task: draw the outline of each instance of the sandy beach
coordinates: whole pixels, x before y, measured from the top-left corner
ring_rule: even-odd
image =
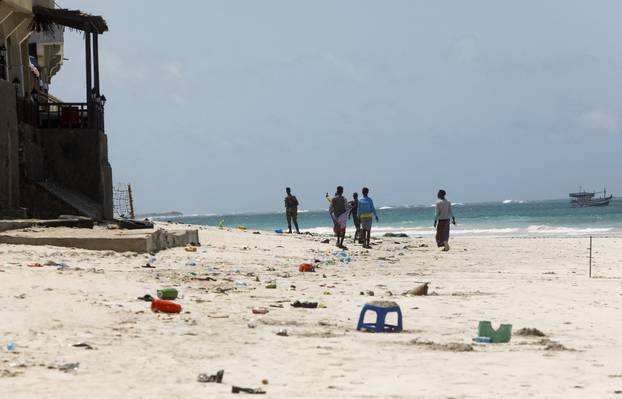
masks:
[[[565,397],[602,398],[622,396],[622,340],[620,314],[622,287],[622,237],[595,237],[593,279],[588,279],[588,237],[454,238],[451,252],[441,253],[429,238],[376,238],[370,252],[350,243],[351,263],[338,262],[333,244],[321,244],[322,236],[292,236],[201,227],[201,246],[195,254],[178,247],[158,253],[153,268],[143,268],[148,258],[143,255],[47,247],[0,245],[0,311],[2,315],[0,365],[0,398],[230,398],[232,385],[264,389],[271,398],[313,397],[404,398]],[[404,332],[392,334],[372,334],[354,330],[362,305],[373,300],[396,300],[403,312]],[[480,320],[512,324],[514,329],[538,328],[546,337],[513,335],[509,344],[472,344]],[[182,314],[172,315],[151,313],[149,303],[136,299],[161,287],[177,287]],[[213,374],[225,370],[223,384],[197,382],[199,373]],[[429,280],[429,296],[407,296],[402,293]],[[300,309],[289,306],[295,300],[320,302],[318,309]],[[316,273],[299,273],[299,263],[321,261]],[[269,314],[253,315],[252,307],[267,307]],[[63,371],[61,365],[79,363],[77,370]],[[64,268],[43,265],[49,261],[66,263]],[[6,347],[10,341],[17,346],[10,352]],[[288,336],[276,335],[285,328]],[[275,281],[276,289],[265,287]],[[39,262],[43,267],[27,266]]]

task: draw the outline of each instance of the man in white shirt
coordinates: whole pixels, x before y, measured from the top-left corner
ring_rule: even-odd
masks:
[[[434,225],[436,229],[436,239],[438,247],[443,247],[443,251],[449,251],[450,248],[448,243],[450,230],[450,220],[455,226],[456,223],[451,204],[451,202],[446,199],[446,191],[441,189],[437,194],[438,200],[436,204],[436,209]]]

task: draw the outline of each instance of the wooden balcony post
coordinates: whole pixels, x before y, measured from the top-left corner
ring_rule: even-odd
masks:
[[[93,35],[93,50],[94,72],[94,85],[95,91],[98,96],[100,95],[100,87],[99,66],[99,62],[98,39],[98,33],[94,32]]]

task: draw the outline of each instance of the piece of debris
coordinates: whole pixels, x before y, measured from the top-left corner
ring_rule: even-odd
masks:
[[[137,297],[138,300],[140,300],[144,301],[149,302],[153,301],[154,298],[151,295],[147,294],[141,297]]]
[[[224,374],[224,370],[218,370],[216,374],[212,375],[208,375],[204,373],[199,374],[197,380],[198,382],[205,383],[222,383],[223,378]]]
[[[80,365],[79,361],[75,363],[68,363],[64,364],[59,367],[59,370],[66,372],[67,372],[79,369]]]
[[[296,301],[290,304],[290,306],[297,308],[316,308],[318,307],[318,303],[316,302],[303,302],[296,300]]]
[[[83,342],[79,342],[81,343],[72,344],[73,347],[80,347],[84,348],[88,350],[93,350],[94,348],[90,344]]]
[[[269,313],[269,309],[268,309],[264,307],[255,307],[257,308],[253,308],[252,311],[253,314],[265,314]]]
[[[250,388],[246,388],[234,386],[232,386],[232,393],[237,394],[241,393],[256,394],[266,394],[266,391],[263,390],[259,388],[254,389]]]
[[[288,336],[288,331],[285,329],[280,329],[276,334],[276,335],[281,336]]]
[[[325,239],[321,241],[320,242],[320,243],[325,244],[329,244],[330,242],[330,240],[329,239]]]
[[[428,294],[429,282],[427,282],[405,292],[404,295],[413,296],[424,296]]]

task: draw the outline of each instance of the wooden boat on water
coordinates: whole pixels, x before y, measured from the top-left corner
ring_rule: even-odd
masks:
[[[608,197],[607,194],[606,188],[601,192],[588,192],[580,189],[580,191],[569,194],[571,206],[574,207],[587,207],[608,206],[613,197],[611,194]],[[599,197],[595,198],[596,194],[603,194]]]

